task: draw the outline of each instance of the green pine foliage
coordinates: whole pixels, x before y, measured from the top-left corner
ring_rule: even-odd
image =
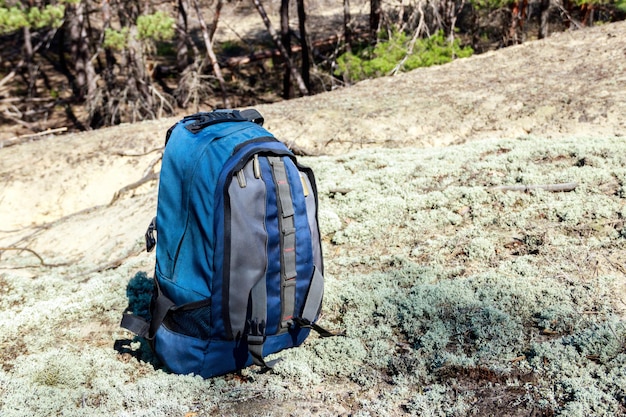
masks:
[[[138,17],[136,22],[137,30],[137,38],[150,46],[152,42],[167,41],[174,37],[174,19],[161,12],[157,12],[149,15],[143,15]],[[118,30],[110,28],[105,29],[105,34],[104,47],[119,51],[124,50],[128,46],[130,31],[129,27],[124,27]]]
[[[62,4],[54,5],[47,5],[43,8],[32,7],[27,9],[16,6],[6,7],[4,1],[0,6],[0,34],[7,34],[21,29],[27,27],[37,29],[41,29],[47,27],[59,28],[62,23],[66,7]]]
[[[109,48],[115,50],[120,51],[126,48],[128,43],[128,36],[129,32],[128,28],[122,28],[121,30],[117,30],[110,28],[105,28],[104,47]]]
[[[174,19],[163,12],[160,11],[153,14],[139,16],[137,20],[138,35],[140,40],[148,40],[163,41],[172,39],[174,36]]]
[[[353,82],[387,75],[395,71],[409,71],[421,67],[444,64],[449,62],[456,58],[463,58],[473,55],[472,47],[462,47],[458,38],[451,43],[446,39],[442,30],[431,37],[417,40],[411,49],[410,45],[411,41],[405,32],[395,32],[388,40],[382,41],[372,47],[366,47],[356,53],[348,52],[340,56],[337,61],[338,68],[335,75],[345,74]]]

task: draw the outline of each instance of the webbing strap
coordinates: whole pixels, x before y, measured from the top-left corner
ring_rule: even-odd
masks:
[[[315,266],[314,272],[306,298],[302,314],[302,318],[311,322],[315,320],[320,310],[323,297],[324,287],[324,280],[320,271]]]
[[[250,291],[251,309],[250,319],[248,322],[249,331],[247,337],[248,350],[255,364],[267,368],[271,368],[272,364],[266,363],[263,358],[263,348],[266,336],[267,304],[267,298],[266,279],[263,277],[257,281]]]
[[[163,322],[167,314],[175,305],[172,301],[162,294],[157,280],[155,279],[156,296],[151,310],[152,316],[149,322],[138,316],[131,314],[123,314],[120,326],[136,334],[149,340],[153,340],[157,330]]]
[[[124,313],[120,325],[123,328],[128,330],[137,335],[141,337],[147,338],[149,333],[150,323],[142,317],[132,314]]]
[[[156,238],[154,237],[154,233],[157,229],[156,222],[156,215],[151,221],[149,225],[145,234],[146,250],[148,252],[150,252],[155,248],[156,244]]]
[[[294,315],[296,291],[296,239],[293,202],[285,164],[280,157],[268,157],[272,169],[275,185],[277,189],[279,212],[279,225],[281,232],[280,237],[281,259],[281,299],[282,303],[281,328],[285,329],[288,328]]]
[[[312,323],[307,320],[300,318],[294,318],[294,323],[303,328],[308,328],[313,330],[317,332],[321,338],[340,336],[346,336],[345,331],[337,332],[336,333],[329,331],[315,323]]]

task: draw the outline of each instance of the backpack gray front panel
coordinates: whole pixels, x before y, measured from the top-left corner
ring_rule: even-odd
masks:
[[[231,230],[230,249],[230,278],[228,308],[232,333],[235,338],[242,335],[245,329],[248,301],[251,290],[260,280],[265,280],[267,264],[267,232],[265,228],[266,206],[266,187],[262,178],[256,178],[254,173],[253,162],[251,159],[242,170],[245,180],[238,179],[236,174],[228,189],[230,201],[231,215],[230,226]]]

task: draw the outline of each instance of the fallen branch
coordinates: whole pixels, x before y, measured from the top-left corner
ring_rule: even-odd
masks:
[[[111,205],[121,197],[125,193],[132,190],[137,188],[144,184],[153,180],[158,180],[158,173],[150,172],[139,180],[122,188],[115,193],[109,205]]]
[[[501,186],[491,187],[491,189],[498,191],[517,191],[526,192],[537,189],[541,189],[546,191],[555,192],[566,192],[573,191],[578,185],[578,183],[573,182],[571,183],[551,184],[533,185],[521,185]]]
[[[320,156],[320,152],[314,152],[307,149],[299,146],[295,144],[288,144],[288,148],[296,155],[301,156]]]
[[[60,127],[62,128],[50,129],[44,131],[32,134],[28,134],[17,136],[4,140],[0,142],[0,149],[3,148],[15,145],[20,144],[34,138],[51,134],[64,132],[69,129],[66,127]]]
[[[35,251],[31,249],[27,248],[19,247],[8,246],[10,247],[0,247],[0,254],[5,251],[12,250],[18,251],[21,252],[25,251],[30,253],[34,255],[40,262],[40,266],[50,267],[65,266],[69,264],[67,263],[55,264],[50,264],[46,263],[42,257]]]
[[[131,190],[135,189],[148,182],[154,180],[158,180],[159,175],[154,170],[155,166],[162,160],[162,153],[150,163],[148,167],[144,172],[143,177],[139,180],[122,188],[115,193],[109,205],[111,205],[120,198],[121,195]]]
[[[235,67],[245,65],[257,61],[282,56],[281,50],[278,47],[273,49],[268,49],[241,56],[231,57],[226,60],[226,66],[231,67]],[[337,44],[343,41],[343,35],[333,35],[324,39],[313,41],[311,45],[313,49],[323,51],[334,49]],[[302,45],[293,45],[290,49],[293,54],[299,53],[302,49]],[[364,40],[369,36],[364,32],[353,32],[353,36],[356,33],[359,39]]]
[[[132,153],[122,152],[116,152],[115,155],[126,157],[138,157],[145,156],[151,153],[159,151],[162,152],[164,148],[165,147],[157,147],[159,148],[154,148],[143,153],[135,153],[137,154]]]
[[[126,255],[120,257],[103,265],[101,265],[81,273],[81,275],[89,275],[95,273],[101,273],[109,270],[116,269],[124,264],[128,260],[133,257],[141,254],[146,248],[142,248],[137,250],[129,250]],[[83,280],[79,281],[81,283],[87,282],[90,278],[86,276]]]

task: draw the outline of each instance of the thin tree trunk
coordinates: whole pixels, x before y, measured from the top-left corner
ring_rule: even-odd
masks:
[[[290,70],[292,76],[297,83],[299,90],[302,95],[308,95],[309,92],[302,78],[295,68],[292,64],[287,51],[281,41],[279,36],[272,26],[271,23],[263,6],[259,0],[252,0],[262,18],[271,36]]]
[[[350,5],[349,0],[343,0],[344,18],[344,36],[346,47],[346,52],[351,52],[352,33],[351,26],[351,20]]]
[[[79,99],[83,100],[93,96],[96,90],[95,73],[88,47],[88,36],[85,27],[85,3],[79,2],[73,8],[74,13],[69,23],[69,31],[70,53],[73,65],[76,71],[75,86],[75,91]]]
[[[287,59],[291,62],[291,36],[289,26],[289,0],[281,0],[280,15],[280,27],[281,41],[288,54]],[[283,81],[283,98],[288,99],[292,96],[292,90],[290,73],[291,71],[289,66],[286,66]]]
[[[306,13],[304,4],[304,0],[297,0],[298,16],[299,24],[299,28],[301,40],[300,41],[302,49],[302,65],[301,72],[304,84],[310,92],[311,91],[310,74],[310,52],[308,36],[306,29]]]
[[[226,109],[230,107],[230,102],[228,98],[226,88],[226,84],[223,76],[218,62],[212,46],[212,42],[209,31],[203,17],[197,0],[193,0],[194,7],[196,11],[202,30],[203,36],[207,50],[207,54],[211,63],[214,73],[217,78],[221,88],[223,97],[223,103]]]
[[[210,36],[210,40],[213,41],[215,33],[216,32],[223,5],[223,0],[218,0],[216,6],[213,17],[213,22],[211,27]]]
[[[33,58],[34,54],[33,50],[31,33],[29,27],[24,27],[23,31],[24,39],[24,45],[23,49],[24,53],[24,57],[26,64],[27,70],[26,83],[28,86],[28,97],[34,97],[36,94],[36,86],[37,70]]]
[[[550,0],[541,0],[540,5],[540,26],[538,36],[539,39],[547,38],[549,35],[549,17],[551,9],[552,9]]]
[[[176,41],[177,51],[176,60],[177,68],[181,73],[189,64],[189,51],[188,46],[189,42],[188,25],[188,11],[189,5],[187,0],[178,0],[177,7],[177,13],[176,30],[177,36]]]
[[[370,15],[369,19],[370,29],[370,42],[374,42],[377,38],[377,34],[380,23],[381,13],[381,0],[370,0]]]
[[[523,41],[524,24],[526,19],[527,0],[517,0],[512,4],[511,15],[511,26],[509,32],[509,40],[516,44],[521,44]]]

